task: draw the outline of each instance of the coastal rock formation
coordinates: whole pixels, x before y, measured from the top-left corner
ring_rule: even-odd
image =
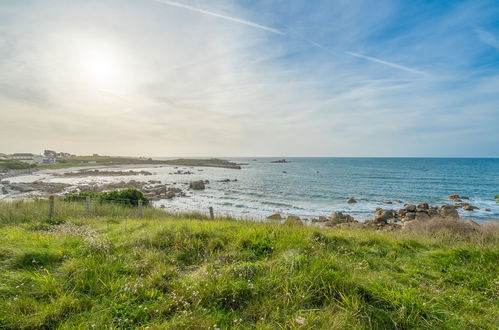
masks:
[[[312,221],[314,223],[321,223],[329,221],[330,220],[326,217],[324,216],[320,216],[317,218],[312,218],[311,222]]]
[[[397,213],[393,210],[387,210],[379,208],[378,208],[375,213],[374,218],[374,222],[377,223],[388,223],[389,220],[395,219],[395,214]]]
[[[375,212],[374,217],[372,220],[366,222],[367,225],[376,225],[376,226],[392,224],[399,222],[405,223],[415,221],[427,221],[427,220],[439,217],[445,218],[458,219],[459,217],[456,206],[450,205],[444,205],[440,207],[430,206],[426,203],[419,203],[418,205],[406,204],[403,209],[395,210],[378,208]]]
[[[284,223],[284,224],[289,225],[303,225],[303,223],[300,217],[291,215],[287,217]]]
[[[281,214],[277,213],[273,214],[267,217],[268,220],[281,220],[282,218]]]
[[[205,188],[205,182],[201,180],[199,181],[194,181],[189,184],[189,188],[195,190],[204,190]]]
[[[449,205],[442,205],[439,210],[439,214],[441,217],[448,218],[458,218],[459,216],[455,206]]]
[[[350,197],[347,201],[347,203],[351,204],[356,203],[358,202],[352,197]]]
[[[467,196],[461,196],[457,194],[452,194],[454,195],[449,195],[448,198],[455,202],[461,202],[463,199],[468,200],[469,200],[469,197]]]
[[[333,212],[330,216],[328,222],[327,220],[326,226],[334,226],[345,223],[356,223],[357,221],[351,216],[347,214],[343,214],[342,212]]]
[[[289,162],[285,159],[280,159],[282,160],[271,161],[271,163],[287,163]]]
[[[471,205],[467,203],[462,203],[460,206],[464,209],[462,210],[469,211],[473,211],[480,208],[477,207],[472,205]]]

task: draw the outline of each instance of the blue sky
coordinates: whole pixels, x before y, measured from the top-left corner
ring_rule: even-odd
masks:
[[[499,1],[333,1],[269,1],[146,0],[26,1],[1,0],[0,9],[0,152],[38,151],[49,148],[80,153],[171,156],[420,156],[446,157],[499,157]]]

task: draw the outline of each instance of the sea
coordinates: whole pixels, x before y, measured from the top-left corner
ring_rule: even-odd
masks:
[[[451,204],[448,195],[456,194],[469,197],[468,203],[480,209],[471,212],[460,210],[461,216],[480,222],[499,219],[499,205],[493,197],[499,193],[499,158],[480,159],[476,158],[286,158],[287,163],[273,163],[280,158],[223,158],[241,164],[241,170],[218,168],[157,165],[124,166],[112,167],[117,170],[130,169],[151,171],[153,176],[65,178],[50,175],[50,171],[37,172],[29,176],[24,176],[24,181],[43,180],[43,181],[84,183],[90,181],[109,182],[127,180],[159,180],[163,183],[185,187],[190,181],[209,180],[205,190],[188,190],[188,197],[179,197],[169,200],[154,201],[154,205],[176,212],[195,211],[206,213],[211,205],[217,215],[228,215],[241,218],[260,220],[274,213],[285,215],[295,215],[308,219],[318,216],[326,216],[336,211],[347,213],[362,221],[372,217],[376,208],[399,209],[406,203],[416,204],[423,201],[431,205]],[[23,176],[11,178],[12,182],[23,182]],[[189,171],[194,174],[174,174],[177,170]],[[352,196],[358,203],[346,203]]]

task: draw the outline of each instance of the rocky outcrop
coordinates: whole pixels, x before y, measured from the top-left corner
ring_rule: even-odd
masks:
[[[342,212],[333,212],[330,216],[328,221],[326,222],[326,226],[335,226],[340,224],[349,223],[356,223],[357,221],[351,216],[347,214],[343,214]]]
[[[457,211],[455,206],[449,205],[442,205],[439,210],[439,214],[441,217],[448,218],[459,218],[459,215]]]
[[[268,220],[281,220],[282,218],[281,214],[277,213],[273,214],[267,217]]]
[[[284,223],[284,224],[289,225],[303,225],[303,223],[300,217],[291,215],[287,217]]]
[[[312,218],[311,222],[312,221],[314,223],[323,223],[328,221],[330,220],[326,217],[324,216],[320,216],[317,218]]]
[[[350,197],[347,201],[347,203],[351,204],[356,203],[358,202],[352,197]]]
[[[199,180],[201,181],[194,181],[189,184],[189,188],[193,190],[204,190],[205,188],[205,181]]]
[[[271,161],[271,163],[287,163],[289,162],[285,159],[280,159],[282,160]]]

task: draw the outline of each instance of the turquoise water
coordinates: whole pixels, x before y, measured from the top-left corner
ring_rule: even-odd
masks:
[[[334,211],[348,212],[360,219],[369,218],[377,207],[400,209],[400,204],[387,205],[382,202],[400,200],[406,203],[426,202],[433,206],[451,202],[446,196],[453,194],[470,196],[470,204],[480,207],[477,211],[460,213],[465,217],[471,217],[478,220],[499,219],[499,206],[492,197],[499,192],[499,159],[384,158],[287,158],[289,163],[279,164],[271,163],[275,158],[231,158],[234,162],[245,163],[242,170],[214,169],[206,169],[191,176],[187,179],[208,179],[210,183],[205,191],[190,192],[191,198],[179,198],[173,201],[164,201],[165,206],[181,209],[194,209],[203,211],[209,206],[213,206],[220,213],[259,218],[275,212],[305,216],[327,215]],[[216,181],[227,178],[237,179],[237,182],[223,183]],[[359,202],[355,204],[345,203],[348,197],[353,197]],[[492,212],[482,211],[488,207]],[[173,178],[178,181],[186,178]]]
[[[452,202],[446,196],[453,194],[469,196],[469,203],[481,209],[472,212],[460,211],[462,216],[481,221],[499,218],[499,206],[494,199],[494,195],[499,193],[499,159],[378,158],[288,158],[289,163],[270,163],[279,158],[228,158],[238,163],[244,163],[241,170],[216,168],[192,168],[179,166],[178,170],[189,171],[191,175],[174,174],[177,170],[171,166],[126,165],[109,167],[116,170],[144,170],[154,173],[150,176],[131,176],[66,178],[57,176],[56,172],[71,171],[72,169],[36,172],[31,175],[8,178],[15,182],[29,182],[38,180],[46,182],[62,182],[77,185],[82,184],[137,180],[158,180],[165,184],[174,185],[188,192],[189,197],[155,201],[156,206],[164,205],[169,211],[200,211],[206,213],[210,205],[218,215],[228,215],[256,219],[260,219],[277,212],[286,215],[296,215],[308,218],[321,215],[326,216],[335,211],[347,212],[359,220],[371,218],[376,208],[399,209],[406,203],[426,202],[433,206]],[[205,191],[187,191],[188,183],[196,180],[210,180]],[[359,203],[349,205],[346,201],[350,197],[354,197]],[[238,181],[220,182],[225,179]],[[399,199],[403,203],[393,203]],[[490,212],[484,211],[488,207]]]

